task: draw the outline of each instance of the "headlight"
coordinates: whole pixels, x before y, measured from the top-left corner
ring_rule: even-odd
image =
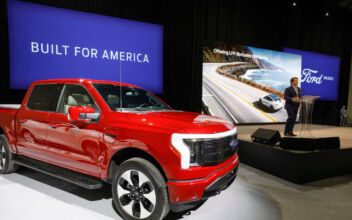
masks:
[[[190,166],[198,166],[199,164],[197,160],[199,157],[196,156],[200,154],[201,154],[204,144],[204,140],[202,139],[184,139],[185,144],[189,147],[190,151]]]
[[[188,169],[190,165],[190,150],[187,145],[183,142],[183,138],[185,134],[174,133],[172,136],[171,144],[180,155],[181,157],[181,168],[184,169]]]
[[[217,139],[218,139],[230,136],[234,137],[230,144],[235,148],[237,144],[237,130],[238,129],[234,128],[225,132],[209,134],[186,134],[176,133],[172,134],[171,143],[175,150],[180,154],[181,158],[181,169],[187,169],[191,166],[195,166],[202,165],[200,162],[201,155],[207,153],[204,150],[208,143]]]

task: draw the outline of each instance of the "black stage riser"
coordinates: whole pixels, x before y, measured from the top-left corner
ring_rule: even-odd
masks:
[[[318,138],[291,138],[283,137],[280,142],[280,146],[284,149],[293,150],[302,150],[306,151],[323,150],[327,150],[340,149],[340,141],[339,137]]]
[[[350,174],[352,173],[352,148],[346,149],[330,150],[306,152],[295,152],[281,149],[268,145],[239,140],[239,156],[241,162],[261,170],[295,183],[300,184],[308,182],[341,175]]]

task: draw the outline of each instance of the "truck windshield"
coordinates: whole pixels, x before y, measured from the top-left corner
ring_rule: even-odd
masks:
[[[155,96],[145,90],[138,88],[110,84],[98,83],[94,83],[93,85],[107,104],[111,110],[116,111],[154,111],[167,110],[171,110],[170,107],[165,104]]]

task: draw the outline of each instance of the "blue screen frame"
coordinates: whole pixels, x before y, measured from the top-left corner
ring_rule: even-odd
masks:
[[[340,57],[306,51],[289,48],[283,48],[283,51],[288,53],[297,54],[302,56],[302,70],[301,87],[303,91],[302,95],[313,95],[320,96],[319,100],[334,101],[338,101],[339,77],[340,61]]]
[[[116,81],[137,85],[158,94],[163,94],[163,26],[161,25],[123,19],[88,13],[52,7],[15,0],[7,0],[8,12],[8,21],[10,64],[10,89],[27,89],[33,81],[47,79],[81,78]]]

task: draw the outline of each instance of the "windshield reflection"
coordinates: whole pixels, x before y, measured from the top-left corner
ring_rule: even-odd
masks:
[[[111,110],[116,111],[168,111],[172,110],[172,109],[155,96],[147,91],[140,88],[137,88],[110,84],[98,83],[93,84],[99,93]]]

